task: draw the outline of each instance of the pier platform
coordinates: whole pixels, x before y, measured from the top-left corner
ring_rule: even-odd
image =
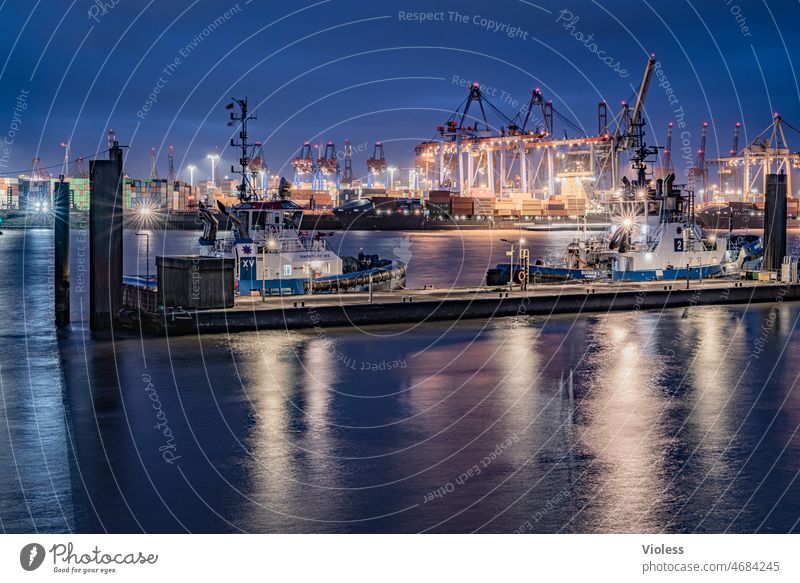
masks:
[[[237,297],[234,308],[206,310],[128,311],[128,323],[149,332],[164,335],[176,335],[268,330],[353,326],[532,315],[571,314],[634,310],[656,310],[694,306],[734,304],[769,303],[800,300],[800,285],[739,280],[706,280],[702,282],[692,281],[688,289],[685,281],[635,283],[557,284],[537,284],[525,291],[500,288],[417,289],[373,294],[371,303],[368,293],[322,294],[312,296],[254,297]]]

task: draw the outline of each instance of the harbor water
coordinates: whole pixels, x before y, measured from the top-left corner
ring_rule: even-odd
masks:
[[[88,332],[88,248],[85,231],[72,231],[72,326],[58,335],[53,325],[52,232],[35,230],[6,231],[0,238],[0,343],[0,529],[11,532],[797,532],[800,513],[800,424],[798,304],[780,303],[545,317],[520,316],[507,319],[158,338],[127,332],[100,336]],[[332,236],[331,245],[352,256],[361,249],[409,263],[409,287],[480,285],[487,268],[504,261],[516,231],[466,231],[458,232],[354,232]],[[152,273],[155,255],[189,253],[197,234],[188,232],[152,232],[149,238],[125,231],[125,272]],[[557,257],[573,233],[525,233],[532,257]]]

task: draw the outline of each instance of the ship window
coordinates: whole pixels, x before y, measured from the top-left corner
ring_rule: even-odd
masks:
[[[323,265],[323,272],[326,273],[330,273],[330,267],[331,267],[329,262],[325,262]]]
[[[252,227],[254,230],[259,228],[263,230],[265,225],[266,217],[266,213],[262,212],[254,212],[252,214],[253,220]]]
[[[292,265],[290,264],[285,264],[283,267],[283,275],[286,276],[291,276],[292,274]]]
[[[284,212],[284,227],[291,229],[299,229],[301,224],[302,216],[302,211],[293,211],[291,212]]]

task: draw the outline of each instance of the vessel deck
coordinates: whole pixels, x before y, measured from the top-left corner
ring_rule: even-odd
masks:
[[[233,308],[196,311],[173,311],[165,313],[141,313],[142,329],[167,335],[248,331],[373,325],[478,318],[562,314],[574,314],[632,310],[656,310],[688,306],[763,303],[800,300],[800,284],[730,280],[691,281],[688,289],[685,281],[650,282],[538,284],[525,291],[517,289],[510,292],[505,288],[488,288],[416,289],[397,292],[374,292],[371,304],[368,293],[318,294],[314,296],[238,297]]]

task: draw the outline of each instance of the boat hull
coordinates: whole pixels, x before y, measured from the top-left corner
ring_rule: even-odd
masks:
[[[723,273],[723,265],[711,265],[701,266],[660,270],[646,270],[605,272],[594,270],[586,270],[547,266],[530,266],[527,281],[535,283],[542,282],[577,281],[605,279],[615,281],[645,282],[650,281],[695,280],[717,277]],[[510,266],[506,264],[500,264],[487,272],[486,281],[487,285],[505,285],[509,283]],[[521,283],[526,279],[522,277],[520,268],[514,267],[514,283]]]
[[[373,291],[392,291],[404,288],[406,279],[406,266],[402,262],[396,261],[385,267],[371,268],[353,272],[316,278],[312,280],[308,278],[288,278],[259,280],[255,279],[239,279],[238,284],[238,295],[250,295],[254,293],[264,295],[302,295],[310,293],[322,293],[368,291],[371,283]]]

